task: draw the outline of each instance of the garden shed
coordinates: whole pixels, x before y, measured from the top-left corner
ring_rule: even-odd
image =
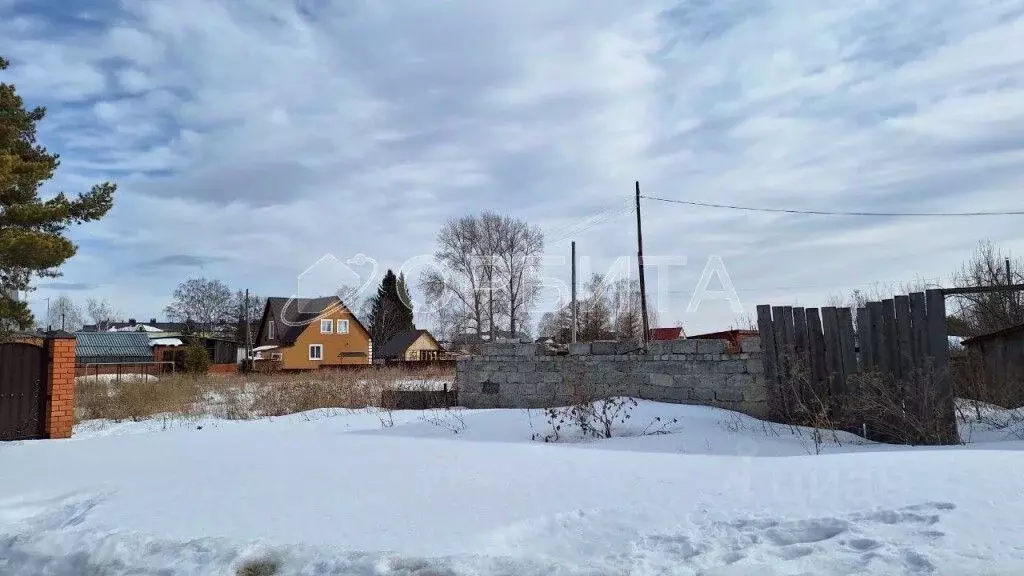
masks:
[[[137,373],[148,373],[153,370],[154,358],[149,337],[143,332],[76,332],[75,336],[76,344],[76,371],[79,375]]]

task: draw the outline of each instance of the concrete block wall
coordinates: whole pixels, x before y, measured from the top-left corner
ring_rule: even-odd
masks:
[[[766,393],[759,338],[742,340],[740,350],[729,350],[727,340],[686,339],[650,342],[646,351],[633,342],[604,341],[572,344],[560,351],[543,344],[492,344],[484,346],[483,354],[459,361],[456,374],[460,405],[470,408],[539,408],[566,405],[582,390],[592,395],[619,395],[672,403],[706,405],[734,410],[762,418],[767,415]]]

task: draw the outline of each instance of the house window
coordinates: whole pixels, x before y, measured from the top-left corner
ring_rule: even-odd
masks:
[[[275,324],[273,320],[268,321],[267,332],[267,338],[271,340],[275,338]]]
[[[282,359],[282,353],[272,353],[271,355],[271,359],[277,361],[283,360]]]
[[[309,346],[309,360],[322,360],[322,356],[323,352],[321,344],[313,344]]]
[[[349,320],[343,320],[339,319],[337,322],[337,333],[342,334],[347,334],[349,331]]]
[[[320,330],[321,334],[328,334],[332,333],[333,329],[333,321],[330,319],[322,319],[320,322]]]

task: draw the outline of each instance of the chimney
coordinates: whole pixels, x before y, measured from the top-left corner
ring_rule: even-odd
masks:
[[[157,322],[156,318],[151,318],[150,320],[150,324],[156,324]]]

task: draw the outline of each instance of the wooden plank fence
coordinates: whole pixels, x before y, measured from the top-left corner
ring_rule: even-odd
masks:
[[[762,341],[764,366],[774,417],[780,421],[797,424],[820,424],[823,417],[836,426],[880,441],[922,444],[944,444],[957,442],[953,393],[948,365],[948,344],[944,290],[935,289],[868,303],[855,311],[838,307],[808,308],[763,305],[757,307],[758,325]]]

